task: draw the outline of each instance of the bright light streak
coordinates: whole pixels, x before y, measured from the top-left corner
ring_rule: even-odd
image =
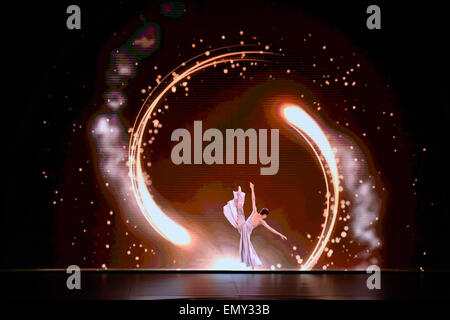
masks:
[[[283,108],[283,114],[288,122],[307,142],[311,146],[319,161],[325,178],[327,193],[327,207],[324,226],[320,235],[317,243],[313,251],[307,260],[302,266],[302,269],[310,270],[316,264],[328,242],[334,228],[338,212],[339,194],[339,178],[336,160],[333,150],[325,134],[315,120],[299,106],[288,105]],[[328,167],[331,173],[333,187],[334,201],[334,205],[331,206],[332,212],[331,220],[329,220],[330,204],[330,191],[325,165]],[[326,160],[324,166],[321,156]]]
[[[145,186],[145,183],[143,175],[138,175],[138,184],[140,187],[140,191],[141,199],[138,203],[144,215],[147,220],[152,226],[156,226],[158,232],[168,239],[174,243],[178,245],[186,245],[190,243],[191,239],[187,231],[183,228],[174,222],[164,214],[153,199],[148,190]],[[138,165],[141,166],[140,160]],[[142,171],[140,168],[138,170]]]

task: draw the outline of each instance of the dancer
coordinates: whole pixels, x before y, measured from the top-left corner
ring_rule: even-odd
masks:
[[[245,200],[245,193],[241,191],[241,187],[239,186],[238,191],[233,191],[234,199],[229,201],[224,207],[224,214],[233,227],[234,227],[241,233],[240,242],[240,247],[239,249],[241,262],[242,262],[254,269],[255,266],[262,264],[252,245],[250,238],[253,229],[260,225],[263,226],[273,233],[279,236],[284,240],[288,238],[268,225],[268,223],[264,221],[267,217],[269,213],[268,209],[264,208],[258,213],[255,201],[254,185],[250,181],[250,186],[252,194],[252,213],[246,220],[243,208]]]

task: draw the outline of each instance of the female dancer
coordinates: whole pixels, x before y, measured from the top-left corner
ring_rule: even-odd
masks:
[[[271,227],[264,221],[267,217],[269,213],[268,209],[264,208],[258,213],[255,201],[254,185],[250,182],[250,186],[252,193],[252,213],[246,220],[243,208],[245,200],[245,193],[241,191],[241,187],[239,186],[238,191],[233,191],[234,199],[229,201],[224,207],[224,214],[228,221],[241,233],[240,242],[240,250],[239,248],[241,262],[242,262],[254,269],[255,266],[262,264],[252,245],[250,238],[253,229],[260,225],[263,226],[286,241],[287,237],[280,233]]]

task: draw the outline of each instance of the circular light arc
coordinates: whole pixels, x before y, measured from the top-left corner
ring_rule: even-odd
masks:
[[[140,210],[150,225],[163,237],[174,244],[184,246],[192,243],[192,239],[187,229],[177,223],[166,215],[156,202],[146,182],[142,168],[142,163],[140,155],[143,151],[142,142],[146,126],[156,107],[167,93],[182,80],[202,70],[215,65],[235,61],[262,61],[276,54],[271,52],[262,50],[240,50],[232,52],[220,53],[220,48],[203,54],[184,62],[168,74],[163,79],[150,93],[140,109],[132,130],[129,147],[129,172],[132,190]],[[288,123],[307,141],[318,159],[325,177],[327,192],[327,206],[324,225],[318,241],[302,268],[306,270],[312,269],[320,257],[329,240],[333,230],[338,212],[339,182],[337,165],[333,151],[324,133],[315,120],[298,106],[291,105],[283,108],[283,114]],[[326,172],[329,167],[333,188],[330,189]],[[330,205],[331,189],[334,195],[334,205]],[[232,50],[232,46],[221,49]],[[329,218],[330,206],[332,211],[331,218]],[[210,56],[213,51],[216,55]]]

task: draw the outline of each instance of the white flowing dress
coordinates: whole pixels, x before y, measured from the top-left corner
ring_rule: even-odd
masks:
[[[255,212],[252,213],[246,220],[243,208],[245,200],[245,193],[241,191],[241,187],[239,187],[238,191],[233,191],[234,199],[229,201],[223,208],[225,216],[233,227],[237,229],[240,233],[240,245],[239,250],[241,262],[245,263],[248,266],[253,267],[262,264],[250,240],[251,234],[255,226],[253,224],[251,219]]]

